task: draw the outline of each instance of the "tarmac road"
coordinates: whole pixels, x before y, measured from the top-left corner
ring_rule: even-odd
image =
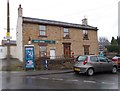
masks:
[[[113,90],[118,89],[118,75],[116,74],[107,73],[103,73],[95,74],[95,75],[90,77],[83,74],[77,75],[72,72],[70,73],[57,74],[37,75],[29,76],[31,75],[17,75],[17,73],[9,73],[3,72],[2,81],[2,88],[4,89],[8,88],[9,89],[96,89],[98,90],[102,89],[106,89],[106,91],[109,91],[107,90],[112,89],[112,91],[115,91]]]
[[[0,78],[0,88],[3,89],[82,89],[81,91],[85,90],[86,89],[96,89],[96,91],[98,91],[102,89],[104,89],[104,91],[109,91],[107,90],[113,91],[117,91],[118,87],[120,90],[120,82],[119,78],[120,74],[120,70],[119,69],[118,74],[105,73],[101,73],[95,74],[96,75],[90,77],[82,74],[78,75],[76,75],[70,70],[64,70],[60,71],[56,70],[45,70],[41,71],[37,71],[19,72],[15,71],[11,72],[4,72],[6,71],[0,72],[1,77]],[[0,67],[2,67],[1,64]],[[2,62],[1,60],[0,62]],[[2,65],[4,65],[3,63]]]

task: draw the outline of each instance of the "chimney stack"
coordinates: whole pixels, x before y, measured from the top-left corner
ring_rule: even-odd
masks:
[[[22,17],[22,8],[20,3],[18,10],[18,17]]]
[[[87,17],[86,19],[85,16],[83,20],[82,18],[82,25],[88,25]]]

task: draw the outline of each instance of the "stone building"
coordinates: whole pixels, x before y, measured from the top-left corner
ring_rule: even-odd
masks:
[[[29,40],[29,43],[30,41],[33,46],[34,44],[35,52],[35,57],[41,57],[46,56],[51,58],[52,59],[59,57],[71,57],[73,53],[75,56],[79,55],[94,54],[98,54],[98,44],[97,27],[93,27],[88,25],[87,21],[87,17],[82,20],[82,24],[77,24],[64,22],[42,19],[35,18],[25,17],[22,16],[22,11],[21,4],[18,9],[18,13],[17,30],[16,34],[17,36],[17,51],[18,59],[20,59],[22,61],[24,57],[24,45],[27,45]]]

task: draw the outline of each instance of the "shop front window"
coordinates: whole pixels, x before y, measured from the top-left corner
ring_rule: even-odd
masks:
[[[46,47],[47,46],[40,46],[40,56],[43,57],[47,56]]]

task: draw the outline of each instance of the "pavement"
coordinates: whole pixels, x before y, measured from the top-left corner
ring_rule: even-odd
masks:
[[[9,76],[12,72],[12,74],[16,76],[16,75],[19,76],[33,76],[46,75],[58,74],[62,74],[71,73],[74,71],[72,70],[41,70],[39,71],[2,71],[2,73],[7,73]]]

